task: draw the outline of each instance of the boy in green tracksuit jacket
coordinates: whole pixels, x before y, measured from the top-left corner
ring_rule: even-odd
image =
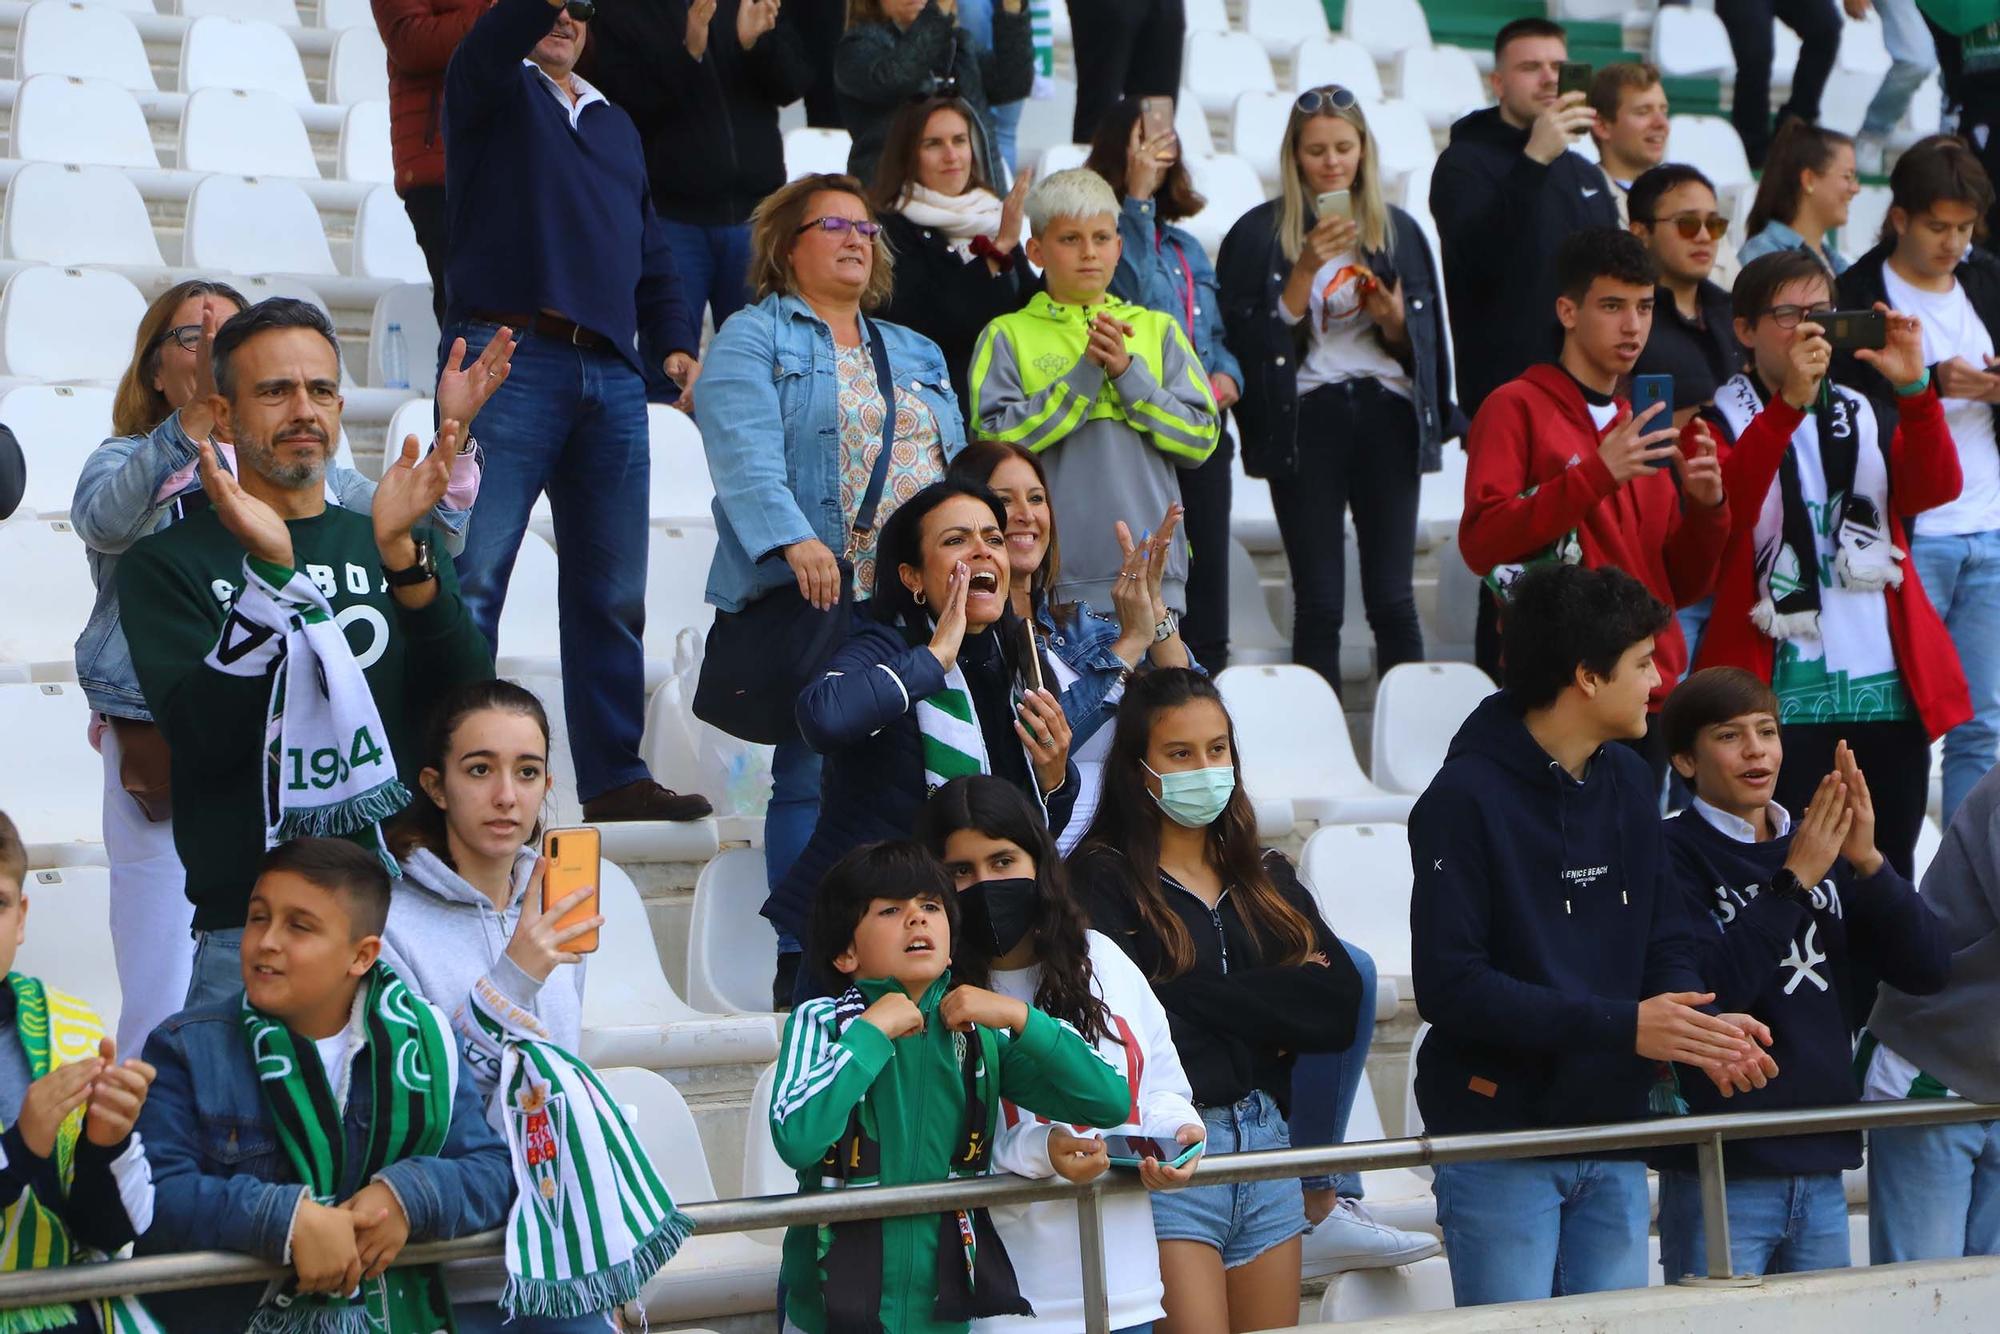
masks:
[[[1115,620],[1113,591],[1125,554],[1115,526],[1124,521],[1132,536],[1161,526],[1182,495],[1174,470],[1196,467],[1209,458],[1219,440],[1220,416],[1204,369],[1173,316],[1107,296],[1119,259],[1118,200],[1103,177],[1082,168],[1055,173],[1035,186],[1026,204],[1032,232],[1027,255],[1044,270],[1046,289],[1023,309],[990,322],[975,348],[970,371],[973,428],[980,435],[1021,445],[1041,455],[1062,548],[1060,583],[1051,595],[1062,601],[1080,601]],[[1173,545],[1162,588],[1169,609],[1185,610],[1186,545]],[[1203,553],[1203,559],[1224,559],[1224,553]]]
[[[769,1116],[777,1150],[798,1173],[802,1193],[864,1185],[903,1185],[982,1175],[1000,1124],[1000,1100],[1077,1125],[1119,1125],[1131,1106],[1128,1081],[1071,1027],[1017,1000],[953,982],[947,968],[958,912],[952,879],[943,866],[917,843],[865,845],[835,865],[818,888],[808,954],[850,980],[843,995],[802,1003],[788,1019]],[[975,1317],[1034,1314],[1020,1294],[1004,1246],[982,1208],[936,1214],[791,1228],[785,1240],[782,1275],[787,1294],[786,1323],[810,1334],[963,1334]]]

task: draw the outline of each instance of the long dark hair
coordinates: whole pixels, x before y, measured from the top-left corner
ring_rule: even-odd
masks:
[[[885,213],[901,211],[908,187],[916,181],[919,150],[931,115],[943,109],[959,114],[965,124],[973,161],[965,190],[994,190],[985,159],[985,143],[980,116],[964,99],[956,96],[933,96],[903,104],[892,119],[869,193],[875,208]]]
[[[1118,709],[1112,743],[1104,766],[1102,794],[1094,819],[1074,858],[1104,858],[1122,866],[1139,915],[1160,945],[1161,957],[1151,974],[1156,983],[1188,973],[1195,963],[1194,944],[1184,923],[1168,904],[1160,883],[1160,822],[1166,818],[1144,783],[1144,771],[1154,723],[1161,713],[1203,699],[1228,712],[1219,691],[1208,678],[1188,669],[1172,668],[1131,676]],[[1240,756],[1232,719],[1228,731],[1237,784],[1223,812],[1207,829],[1206,856],[1228,887],[1247,927],[1263,948],[1263,965],[1300,965],[1317,946],[1310,921],[1280,895],[1266,870],[1252,808],[1242,785]]]
[[[1774,220],[1790,226],[1799,214],[1803,186],[1800,174],[1808,169],[1819,175],[1829,171],[1838,148],[1855,144],[1851,135],[1789,118],[1777,133],[1768,150],[1763,173],[1746,224],[1746,236],[1753,238]]]
[[[1045,469],[1039,455],[1016,443],[983,438],[972,441],[952,461],[947,470],[948,479],[963,480],[990,489],[992,476],[1008,460],[1019,460],[1031,467],[1045,494],[1049,491]],[[1043,561],[1032,577],[1030,591],[1031,603],[1044,603],[1060,578],[1059,534],[1051,505],[1048,521],[1048,546]],[[1056,607],[1051,601],[1048,609],[1060,621],[1066,609]]]
[[[538,725],[547,750],[552,734],[546,711],[536,694],[510,681],[494,679],[462,683],[446,693],[430,716],[421,757],[422,766],[445,774],[454,735],[465,720],[474,714],[491,710],[527,716]],[[450,866],[446,811],[421,791],[386,832],[390,848],[401,859],[420,849],[428,850]],[[542,826],[538,817],[527,842],[539,841]]]
[[[1094,989],[1087,935],[1088,919],[1071,895],[1061,854],[1042,814],[1015,785],[990,776],[976,775],[951,780],[936,791],[918,815],[917,838],[942,861],[950,835],[967,829],[1015,844],[1034,860],[1039,906],[1033,929],[1042,976],[1033,1002],[1035,1007],[1070,1024],[1091,1042],[1116,1035],[1108,1007]],[[968,954],[969,941],[954,938],[953,973],[958,981],[981,987],[989,986],[992,959]]]
[[[1142,98],[1126,97],[1106,111],[1100,120],[1084,165],[1104,178],[1122,202],[1126,194],[1126,170],[1131,131],[1142,113]],[[1162,222],[1176,222],[1194,216],[1206,206],[1206,199],[1195,189],[1182,152],[1167,170],[1154,196],[1156,218]]]

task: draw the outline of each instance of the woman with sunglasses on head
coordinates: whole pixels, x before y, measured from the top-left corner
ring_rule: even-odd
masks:
[[[1119,227],[1122,249],[1109,289],[1118,298],[1172,315],[1181,326],[1207,375],[1218,410],[1229,410],[1240,398],[1242,371],[1225,341],[1216,274],[1202,245],[1178,223],[1200,212],[1206,202],[1193,186],[1173,131],[1148,138],[1143,97],[1124,97],[1099,122],[1085,166],[1104,177],[1120,200]],[[1214,454],[1199,467],[1178,473],[1185,513],[1183,534],[1192,551],[1209,556],[1189,563],[1183,633],[1192,649],[1215,672],[1228,664],[1228,553],[1233,443],[1225,431]]]
[[[111,926],[122,995],[118,1040],[121,1049],[136,1052],[154,1025],[183,1007],[190,980],[192,911],[173,837],[165,744],[152,722],[122,630],[114,574],[120,556],[136,542],[207,505],[196,468],[198,442],[215,442],[222,467],[234,471],[234,447],[215,437],[211,400],[217,396],[209,352],[217,328],[249,304],[235,288],[217,281],[194,279],[175,284],[152,302],[139,322],[133,357],[115,389],[112,435],[85,459],[69,514],[74,531],[85,543],[97,592],[95,604],[76,646],[76,674],[94,713],[92,732],[105,764],[103,829],[111,876]],[[502,335],[473,366],[463,366],[464,344],[456,344],[437,387],[440,408],[468,425],[509,365],[511,339]],[[449,551],[458,553],[482,472],[479,453],[469,435],[433,518]],[[336,462],[325,470],[327,499],[345,508],[367,511],[376,483]]]
[[[1742,264],[1783,249],[1804,249],[1815,255],[1837,278],[1850,263],[1833,245],[1827,235],[1845,226],[1852,201],[1860,190],[1853,139],[1844,133],[1789,119],[1773,139],[1746,225],[1748,240],[1739,253]]]
[[[1191,1179],[1206,1133],[1174,1044],[1168,1017],[1143,974],[1115,943],[1093,931],[1069,888],[1063,864],[1039,810],[1016,787],[989,776],[955,778],[931,796],[918,820],[917,836],[947,866],[959,891],[960,929],[953,942],[954,978],[1022,1001],[1070,1025],[1128,1078],[1133,1100],[1124,1124],[1086,1129],[1050,1122],[1009,1105],[992,1153],[996,1169],[1031,1178],[1061,1177],[1081,1185],[1105,1173],[1112,1153],[1139,1147],[1137,1174],[1151,1191],[1179,1190]],[[991,1213],[1035,1317],[998,1317],[974,1323],[974,1334],[1044,1329],[1049,1334],[1080,1334],[1086,1328],[1077,1214],[1068,1200],[996,1208]],[[1159,1260],[1148,1196],[1124,1192],[1105,1197],[1103,1227],[1109,1327],[1118,1334],[1142,1332],[1164,1318]],[[1144,1138],[1143,1147],[1113,1141],[1127,1136]]]
[[[967,372],[979,334],[993,318],[1020,309],[1037,288],[1023,248],[1024,204],[1032,173],[1020,172],[1004,199],[996,194],[984,162],[977,114],[962,97],[936,95],[905,104],[892,121],[871,194],[900,275],[883,314],[933,339],[943,352],[961,408],[968,412]]]
[[[1225,329],[1244,369],[1243,397],[1236,410],[1247,473],[1268,479],[1295,590],[1294,661],[1315,669],[1339,692],[1346,512],[1353,511],[1366,616],[1374,634],[1377,674],[1424,657],[1413,589],[1414,539],[1421,474],[1440,470],[1442,441],[1454,433],[1451,379],[1435,263],[1426,237],[1408,213],[1384,202],[1377,149],[1360,106],[1350,90],[1331,84],[1302,94],[1293,105],[1280,148],[1281,196],[1245,214],[1229,231],[1218,262]]]

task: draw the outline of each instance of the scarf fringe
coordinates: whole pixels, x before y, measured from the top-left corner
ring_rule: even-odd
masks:
[[[646,1283],[675,1255],[694,1230],[694,1221],[676,1207],[663,1224],[626,1260],[608,1269],[564,1280],[533,1278],[510,1272],[499,1303],[512,1319],[526,1317],[571,1319],[616,1309],[637,1298]]]
[[[1841,587],[1852,591],[1879,592],[1887,588],[1901,588],[1903,581],[1903,572],[1898,562],[1907,558],[1907,553],[1893,545],[1888,547],[1890,558],[1887,562],[1870,562],[1865,564],[1852,558],[1849,550],[1844,545],[1835,558],[1835,573]]]
[[[1814,639],[1819,638],[1819,615],[1817,611],[1777,613],[1774,601],[1768,596],[1756,602],[1750,613],[1751,620],[1762,633],[1775,640]]]
[[[69,1329],[80,1319],[78,1308],[71,1304],[56,1304],[45,1306],[22,1308],[0,1311],[0,1334],[38,1334],[42,1332]]]
[[[327,1304],[300,1300],[286,1306],[265,1305],[258,1308],[247,1327],[247,1334],[373,1334],[376,1328],[363,1302]]]
[[[276,835],[279,841],[300,837],[342,837],[368,825],[390,819],[410,804],[410,794],[400,779],[391,779],[353,797],[323,806],[284,809]]]

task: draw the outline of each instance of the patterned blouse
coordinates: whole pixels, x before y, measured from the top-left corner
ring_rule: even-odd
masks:
[[[851,531],[882,445],[882,415],[884,407],[870,350],[865,346],[836,348],[840,434],[840,497],[844,524],[848,532],[846,556],[854,570],[854,595],[857,601],[870,597],[875,583],[876,544],[882,527],[898,507],[922,488],[944,478],[946,463],[934,415],[915,392],[897,389],[893,450],[873,528],[863,539]]]

